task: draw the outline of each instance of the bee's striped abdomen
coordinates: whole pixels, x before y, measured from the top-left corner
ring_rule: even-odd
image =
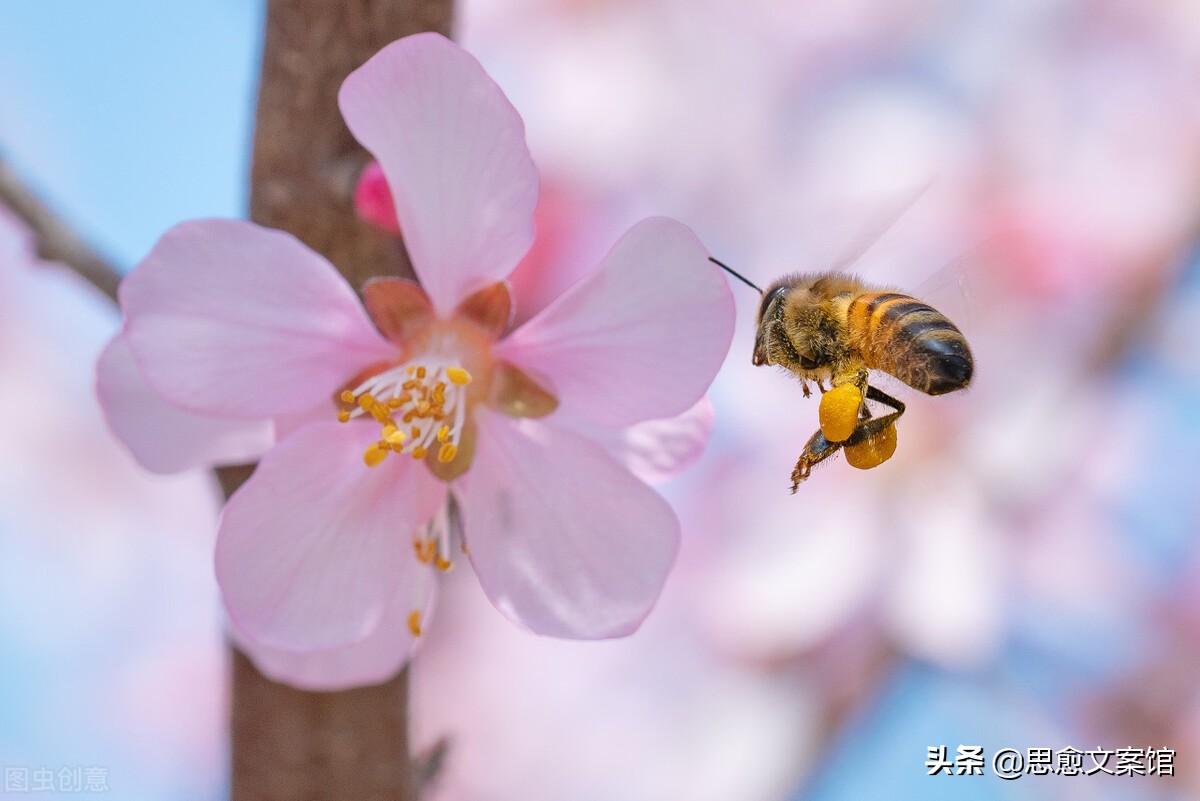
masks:
[[[868,367],[892,374],[910,386],[928,394],[937,395],[965,387],[970,382],[974,363],[966,339],[948,318],[916,298],[896,292],[873,292],[856,296],[849,304],[847,322],[851,345],[859,352]]]

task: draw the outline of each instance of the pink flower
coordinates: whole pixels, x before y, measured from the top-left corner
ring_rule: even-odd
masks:
[[[120,287],[126,327],[101,357],[97,387],[111,425],[145,465],[162,470],[262,457],[256,472],[225,506],[216,549],[216,572],[236,635],[269,674],[309,687],[333,687],[382,680],[404,663],[426,621],[437,574],[467,554],[484,590],[502,614],[537,633],[574,638],[609,638],[633,632],[653,606],[678,548],[678,522],[672,508],[613,455],[622,447],[645,456],[645,445],[622,431],[692,410],[693,423],[668,429],[706,434],[702,396],[727,352],[733,325],[732,296],[695,235],[679,223],[658,218],[641,221],[620,239],[599,266],[521,326],[511,331],[512,301],[505,279],[532,243],[537,179],[517,113],[473,58],[437,34],[420,34],[389,45],[345,81],[339,99],[346,124],[383,167],[420,285],[399,279],[375,279],[364,288],[364,304],[330,264],[289,235],[240,221],[189,221],[169,230]]]

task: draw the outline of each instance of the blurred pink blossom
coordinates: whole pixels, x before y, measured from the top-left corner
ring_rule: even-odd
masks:
[[[220,627],[213,614],[218,592],[205,555],[210,554],[220,506],[212,477],[195,471],[167,478],[146,475],[105,430],[100,410],[91,395],[91,369],[103,343],[120,323],[112,303],[70,269],[37,259],[28,232],[0,205],[0,441],[0,610],[7,696],[36,698],[36,706],[6,705],[0,744],[6,763],[39,763],[66,744],[122,777],[122,790],[143,797],[169,797],[181,790],[205,796],[219,791],[225,769],[222,704],[224,677]]]

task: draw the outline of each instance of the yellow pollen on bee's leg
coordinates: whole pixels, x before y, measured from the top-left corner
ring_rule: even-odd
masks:
[[[894,424],[890,424],[881,431],[858,444],[845,446],[844,450],[847,461],[852,467],[865,470],[875,467],[889,460],[895,452],[897,444],[896,428]]]
[[[412,610],[408,616],[407,621],[408,628],[413,637],[421,637],[422,631],[420,616],[421,617],[419,608]]]
[[[820,427],[825,438],[831,442],[843,442],[853,434],[859,423],[859,414],[863,401],[863,390],[854,384],[848,383],[831,388],[822,395],[819,408]]]

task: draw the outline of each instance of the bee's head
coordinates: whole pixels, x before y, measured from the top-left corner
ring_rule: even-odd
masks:
[[[755,366],[759,366],[771,363],[770,355],[771,333],[787,295],[792,289],[790,282],[774,284],[763,292],[757,316],[757,331],[752,361]]]

